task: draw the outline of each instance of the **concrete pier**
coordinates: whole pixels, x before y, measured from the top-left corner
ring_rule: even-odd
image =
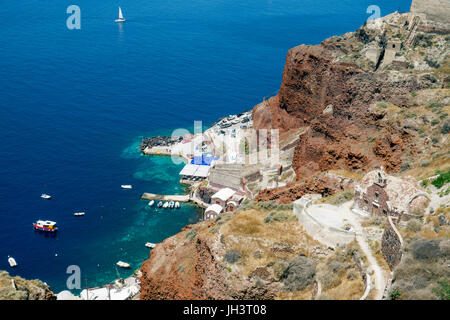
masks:
[[[141,199],[146,200],[154,200],[169,201],[187,202],[191,199],[189,199],[189,195],[161,195],[149,193],[144,193],[141,197]]]

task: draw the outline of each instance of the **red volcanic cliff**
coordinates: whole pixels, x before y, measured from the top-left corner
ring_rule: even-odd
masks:
[[[272,127],[284,130],[304,126],[310,127],[301,137],[294,154],[293,165],[298,180],[309,177],[318,172],[330,169],[363,170],[368,169],[377,164],[385,166],[388,171],[398,171],[402,162],[400,158],[409,140],[409,134],[401,129],[385,126],[379,119],[380,115],[372,113],[370,106],[375,102],[384,101],[402,107],[407,107],[412,93],[421,87],[416,79],[409,75],[402,75],[395,79],[386,74],[362,70],[355,64],[334,61],[334,51],[327,49],[331,45],[327,43],[313,47],[303,46],[296,47],[288,51],[281,87],[277,96],[255,107],[253,112],[255,129]],[[372,138],[376,139],[375,145],[371,145],[366,142]]]

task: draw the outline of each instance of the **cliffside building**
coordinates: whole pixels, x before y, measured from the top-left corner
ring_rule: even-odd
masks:
[[[417,182],[412,178],[400,178],[392,176],[386,174],[383,169],[375,170],[366,174],[360,183],[355,186],[355,208],[373,215],[391,216],[399,221],[401,218],[406,220],[413,215],[414,209],[419,207],[426,203],[428,199],[428,195],[421,190]]]

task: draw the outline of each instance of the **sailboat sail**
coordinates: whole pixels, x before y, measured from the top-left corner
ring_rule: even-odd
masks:
[[[123,20],[124,19],[123,16],[121,8],[119,6],[119,20]]]

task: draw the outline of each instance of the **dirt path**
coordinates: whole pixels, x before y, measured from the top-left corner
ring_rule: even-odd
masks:
[[[370,265],[371,270],[373,270],[373,275],[372,279],[374,279],[375,285],[374,287],[376,291],[375,300],[381,300],[383,296],[384,289],[386,285],[386,281],[383,270],[378,264],[376,259],[373,255],[370,249],[367,239],[364,234],[364,231],[357,216],[351,212],[350,208],[353,202],[354,201],[352,201],[345,203],[341,206],[345,213],[345,217],[352,226],[357,235],[356,239],[361,249],[365,254]]]

